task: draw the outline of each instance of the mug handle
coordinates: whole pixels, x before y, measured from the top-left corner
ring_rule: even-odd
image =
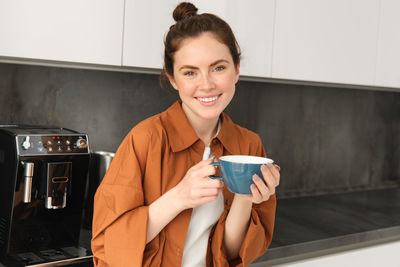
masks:
[[[209,176],[209,178],[213,179],[217,179],[223,181],[223,178],[220,176]],[[210,165],[218,167],[220,167],[220,162],[212,162]]]

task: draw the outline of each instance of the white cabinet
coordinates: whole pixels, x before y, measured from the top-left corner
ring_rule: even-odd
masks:
[[[251,2],[236,0],[223,0],[219,1],[205,0],[197,0],[193,1],[198,9],[198,13],[204,13],[209,12],[219,16],[230,24],[242,49],[241,75],[271,77],[271,67],[272,45],[274,10],[275,0],[255,0]],[[152,1],[126,0],[123,59],[123,65],[127,66],[153,68],[162,68],[163,62],[163,39],[169,28],[174,22],[172,15],[173,10],[180,1],[176,0],[160,1]]]
[[[35,59],[115,65],[121,65],[123,18],[123,6],[124,0],[67,0],[34,0],[0,0],[0,56]]]
[[[377,58],[376,81],[376,85],[381,86],[396,87],[400,88],[400,32],[399,28],[400,24],[400,1],[396,0],[381,0],[380,17],[379,37]]]
[[[122,65],[126,66],[152,68],[156,68],[161,69],[163,65],[163,59],[164,47],[163,40],[170,27],[174,22],[172,17],[172,13],[179,1],[177,0],[150,1],[136,0],[126,0],[125,7],[124,42]]]
[[[210,12],[219,16],[228,22],[236,36],[242,52],[240,75],[244,76],[318,82],[390,87],[400,87],[400,32],[397,27],[400,23],[400,2],[396,0],[256,0],[249,1],[237,0],[192,0],[201,13]],[[88,63],[122,68],[129,67],[146,68],[157,70],[163,68],[163,40],[173,22],[172,12],[180,0],[147,1],[135,0],[56,0],[0,0],[0,59],[45,60],[61,62]]]
[[[276,5],[272,77],[277,78],[351,84],[368,85],[374,84],[378,32],[379,0],[292,0],[277,0]]]
[[[345,266],[343,267],[352,266],[374,267],[378,266],[393,267],[399,267],[398,254],[400,250],[400,241],[394,242],[378,245],[365,248],[357,249],[316,258],[313,258],[297,262],[279,265],[275,265],[278,267],[330,267]]]
[[[234,0],[215,1],[211,0],[198,0],[193,2],[199,9],[199,13],[203,13],[207,12],[216,14],[226,21],[231,27],[236,37],[242,52],[242,57],[241,61],[240,74],[246,76],[271,77],[272,49],[273,30],[275,6],[275,0],[254,0],[250,1]]]
[[[236,34],[237,39],[242,51],[241,69],[240,70],[241,75],[263,77],[271,77],[272,63],[272,57],[274,25],[275,4],[275,0],[255,0],[249,1],[235,0],[235,6],[230,17],[230,23]]]

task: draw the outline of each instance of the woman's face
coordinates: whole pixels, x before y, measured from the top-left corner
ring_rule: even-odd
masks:
[[[231,55],[227,46],[216,39],[212,33],[204,33],[197,37],[184,39],[181,43],[179,48],[174,55],[174,76],[169,78],[172,85],[179,93],[182,103],[183,110],[190,120],[204,120],[217,119],[223,110],[227,107],[234,95],[235,89],[235,85],[238,80],[239,74],[239,64],[236,69]]]

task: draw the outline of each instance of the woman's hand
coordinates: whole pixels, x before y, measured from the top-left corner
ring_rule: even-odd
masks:
[[[270,198],[271,195],[275,194],[275,188],[279,185],[280,179],[280,166],[273,164],[261,165],[261,171],[265,181],[265,183],[258,175],[254,174],[252,179],[253,179],[254,184],[251,185],[250,188],[252,195],[242,195],[240,196],[246,198],[256,204],[266,201]]]
[[[209,176],[214,175],[216,171],[214,166],[210,165],[214,160],[203,160],[189,169],[184,177],[180,183],[174,188],[178,197],[179,205],[182,205],[182,209],[193,208],[206,203],[212,201],[216,199],[223,188],[223,182],[217,179],[210,179]]]
[[[254,203],[258,204],[268,200],[275,192],[276,185],[278,186],[280,178],[280,166],[271,164],[269,165],[261,165],[261,171],[266,183],[257,175],[253,176],[253,183],[250,188],[252,193],[251,195],[239,194],[235,194],[234,198],[225,223],[224,242],[228,258],[231,259],[238,257],[240,248],[243,242],[248,227],[251,214],[251,210]]]

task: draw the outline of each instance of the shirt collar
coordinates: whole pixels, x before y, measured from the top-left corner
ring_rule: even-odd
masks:
[[[171,146],[173,152],[177,152],[185,149],[195,143],[199,139],[187,118],[182,108],[180,101],[176,101],[171,107],[161,114],[161,119],[165,128],[167,132],[168,139]]]
[[[171,107],[161,114],[161,119],[164,126],[167,132],[168,139],[170,143],[173,152],[181,151],[189,147],[199,140],[199,138],[188,120],[183,110],[181,105],[181,101],[176,101]],[[220,118],[221,122],[219,127],[220,127],[216,137],[222,144],[230,153],[234,153],[235,142],[236,138],[234,129],[236,126],[228,116],[224,113],[222,113]]]
[[[232,154],[236,154],[240,153],[235,149],[238,147],[237,140],[239,140],[238,132],[236,128],[237,126],[230,118],[227,114],[223,112],[221,115],[221,128],[218,133],[216,138],[221,142],[225,149],[229,151]]]

